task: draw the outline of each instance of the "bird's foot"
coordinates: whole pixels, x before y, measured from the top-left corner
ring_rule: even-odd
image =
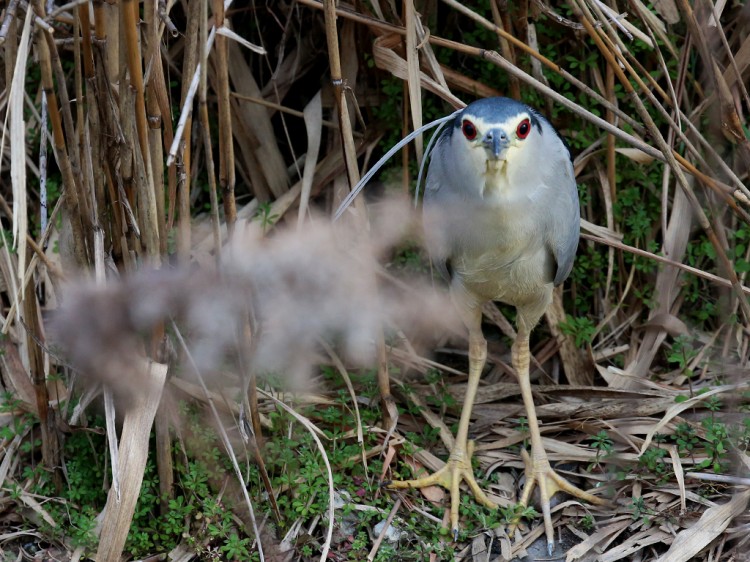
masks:
[[[396,489],[413,488],[421,488],[438,485],[450,491],[450,518],[451,532],[455,541],[458,537],[458,510],[460,503],[460,495],[459,488],[461,481],[466,481],[477,502],[491,509],[497,509],[497,503],[491,501],[478,484],[473,474],[471,463],[474,447],[474,442],[469,440],[466,447],[455,446],[446,465],[436,472],[428,476],[419,479],[400,481],[392,481],[387,484],[388,488]]]
[[[552,525],[550,501],[554,494],[560,491],[564,492],[589,503],[597,505],[607,505],[607,501],[580,489],[555,472],[550,465],[546,454],[543,449],[539,451],[532,451],[533,458],[529,456],[525,449],[522,449],[522,455],[525,465],[525,474],[526,480],[520,502],[523,506],[527,506],[534,488],[539,487],[540,503],[542,508],[548,552],[551,557],[554,550],[554,534]],[[518,519],[511,524],[510,533],[514,532]]]

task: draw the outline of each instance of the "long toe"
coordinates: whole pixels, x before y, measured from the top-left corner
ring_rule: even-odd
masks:
[[[464,452],[454,450],[445,466],[433,474],[419,479],[391,482],[386,486],[393,489],[418,488],[439,485],[448,490],[450,497],[450,528],[452,536],[457,540],[459,528],[460,485],[462,481],[467,484],[477,502],[491,509],[497,509],[497,504],[491,500],[481,488],[475,479],[471,465],[471,457],[473,450],[471,442]]]
[[[559,490],[589,503],[597,505],[607,505],[607,501],[591,494],[575,486],[552,469],[545,454],[535,454],[532,459],[526,451],[522,449],[522,455],[525,465],[526,482],[521,497],[521,504],[527,507],[534,487],[539,487],[540,505],[543,516],[548,551],[551,555],[554,550],[554,533],[552,524],[550,500]],[[517,521],[511,525],[511,531],[515,528]]]

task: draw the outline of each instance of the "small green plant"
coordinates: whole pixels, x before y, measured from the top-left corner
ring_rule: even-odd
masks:
[[[255,216],[259,221],[264,233],[266,233],[268,229],[272,227],[279,218],[279,214],[273,213],[273,208],[271,202],[259,203]]]
[[[688,368],[691,361],[697,356],[698,352],[692,345],[692,338],[685,333],[674,338],[672,347],[667,359],[670,364],[675,364],[684,373],[689,370]]]
[[[729,432],[725,423],[716,420],[713,416],[702,420],[701,424],[706,432],[705,450],[709,458],[700,463],[696,468],[703,469],[711,467],[714,472],[718,474],[725,473],[728,469],[728,456],[731,446],[729,439]]]
[[[680,371],[688,380],[690,395],[691,399],[694,395],[692,383],[692,379],[694,375],[693,371],[689,366],[698,354],[698,350],[693,347],[692,342],[692,338],[686,334],[682,334],[675,338],[670,352],[667,358],[668,363],[676,366]]]
[[[587,514],[581,518],[578,522],[577,526],[584,531],[588,533],[592,532],[595,528],[595,521],[593,515]]]
[[[612,453],[614,447],[614,443],[605,430],[601,430],[596,435],[592,437],[592,442],[591,446],[596,450],[596,455],[594,463],[595,466],[599,466],[601,458]]]
[[[677,446],[678,452],[684,455],[692,455],[695,449],[699,444],[700,442],[693,427],[688,422],[681,422],[676,427],[674,435],[671,437]]]
[[[660,447],[650,446],[646,450],[639,458],[638,464],[641,469],[646,471],[656,477],[657,481],[661,481],[667,476],[668,468],[663,458],[668,454],[667,450]]]
[[[538,512],[531,506],[525,506],[521,503],[517,503],[510,506],[504,507],[500,506],[499,510],[505,523],[508,524],[519,521],[522,518],[529,520],[531,520],[539,516]]]
[[[420,250],[418,245],[412,243],[404,245],[395,255],[392,261],[393,265],[398,269],[408,272],[423,272],[428,271],[428,262]]]
[[[587,317],[577,317],[567,316],[565,321],[561,322],[559,326],[562,332],[567,335],[573,336],[577,347],[583,347],[591,344],[596,330],[596,326],[592,320]]]
[[[246,537],[241,539],[236,532],[232,532],[227,538],[224,545],[220,549],[221,552],[225,554],[228,559],[247,560],[250,555],[247,547],[250,545],[250,539]]]
[[[647,505],[643,497],[638,497],[633,499],[631,503],[632,511],[632,518],[635,520],[641,519],[644,525],[650,525],[653,516],[658,513]]]

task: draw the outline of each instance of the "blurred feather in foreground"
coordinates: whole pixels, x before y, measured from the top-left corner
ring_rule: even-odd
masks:
[[[438,293],[426,279],[413,279],[397,286],[378,276],[378,260],[407,236],[415,237],[415,218],[405,202],[390,202],[379,206],[369,237],[350,226],[321,219],[310,220],[301,230],[279,227],[270,237],[238,232],[231,246],[225,250],[223,263],[215,268],[144,271],[100,287],[85,281],[70,286],[53,323],[52,336],[72,365],[88,376],[111,384],[116,391],[127,391],[137,375],[133,359],[144,354],[150,333],[161,322],[174,319],[184,334],[194,362],[203,375],[227,369],[233,350],[237,350],[245,318],[250,319],[252,344],[251,368],[257,373],[272,372],[288,375],[288,381],[301,382],[318,360],[317,350],[320,337],[334,344],[347,359],[361,366],[374,364],[378,330],[397,328],[420,339],[437,335],[436,328],[456,329],[460,326],[446,293]]]

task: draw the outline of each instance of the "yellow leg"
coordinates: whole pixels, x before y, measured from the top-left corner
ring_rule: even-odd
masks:
[[[455,540],[458,535],[458,513],[460,502],[459,486],[462,480],[467,483],[477,502],[491,509],[496,509],[497,505],[481,490],[474,477],[471,462],[474,447],[473,442],[468,440],[468,428],[479,382],[486,361],[487,351],[487,344],[481,332],[481,308],[467,313],[466,323],[469,327],[469,375],[467,389],[454,445],[446,465],[434,474],[419,479],[403,481],[393,481],[387,485],[391,488],[420,488],[435,485],[439,485],[449,490],[451,506],[450,511],[450,526]]]
[[[529,332],[519,321],[519,332],[512,349],[512,361],[517,374],[527,416],[531,442],[531,456],[523,449],[522,454],[525,464],[526,481],[520,501],[522,505],[527,506],[535,486],[539,487],[548,551],[551,557],[554,548],[554,537],[551,516],[550,499],[557,491],[563,491],[573,496],[593,504],[606,505],[606,501],[578,488],[556,473],[551,467],[542,443],[530,383],[529,362],[530,358],[529,345]],[[514,529],[517,522],[512,525]]]

